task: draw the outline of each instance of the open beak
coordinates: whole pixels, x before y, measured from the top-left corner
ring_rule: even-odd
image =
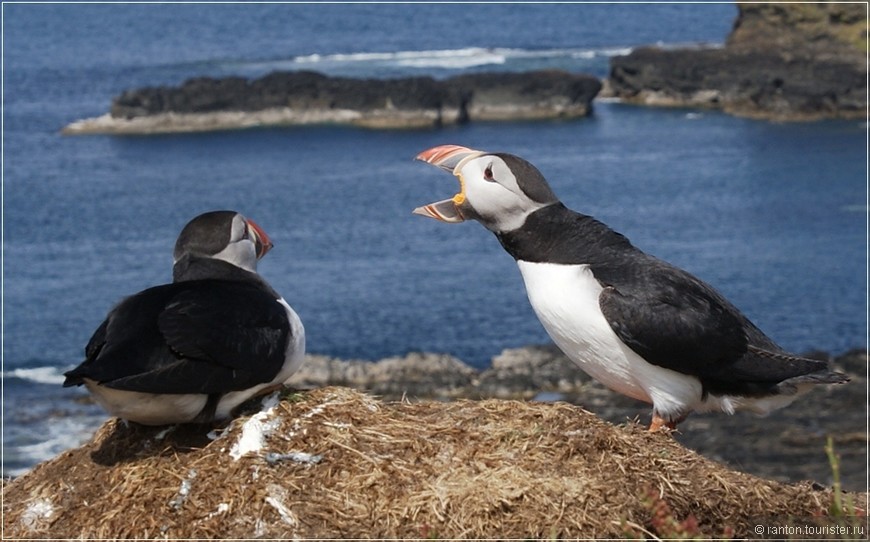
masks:
[[[416,159],[438,167],[447,171],[459,178],[460,186],[460,192],[449,199],[436,202],[416,208],[412,213],[433,218],[450,223],[457,223],[466,220],[461,211],[461,207],[466,200],[465,187],[460,171],[466,160],[485,154],[482,152],[455,145],[442,145],[424,151],[417,155]]]
[[[255,243],[256,253],[257,259],[261,259],[268,251],[272,249],[273,245],[270,239],[263,229],[252,220],[248,218],[246,221],[248,226],[249,232]]]

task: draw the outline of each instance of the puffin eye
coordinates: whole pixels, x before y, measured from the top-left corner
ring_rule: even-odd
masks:
[[[248,239],[250,235],[249,232],[249,228],[247,223],[243,222],[242,226],[241,231],[238,235],[237,240],[240,241],[246,239]]]
[[[493,182],[495,181],[492,170],[492,166],[488,165],[484,171],[484,179],[488,181]]]

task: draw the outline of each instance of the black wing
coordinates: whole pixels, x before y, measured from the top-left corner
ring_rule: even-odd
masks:
[[[729,302],[711,287],[688,273],[649,256],[642,267],[635,267],[631,281],[620,281],[618,274],[603,270],[601,279],[605,287],[599,298],[601,310],[614,331],[625,344],[651,364],[699,377],[707,388],[729,388],[737,392],[745,383],[743,392],[759,391],[789,378],[826,369],[826,363],[788,355],[756,327]]]
[[[242,389],[268,382],[277,375],[284,362],[286,345],[290,332],[286,311],[269,292],[252,284],[215,280],[203,280],[174,283],[149,289],[124,300],[113,310],[88,343],[85,362],[67,374],[65,385],[80,384],[82,378],[90,378],[112,388],[153,393],[216,393]]]

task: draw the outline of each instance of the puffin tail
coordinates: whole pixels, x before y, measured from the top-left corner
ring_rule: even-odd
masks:
[[[64,387],[78,386],[84,383],[82,375],[77,373],[78,368],[64,373],[65,379],[62,385]]]
[[[843,384],[850,381],[850,377],[843,373],[826,369],[786,379],[777,385],[778,390],[783,394],[795,394],[812,385],[821,384]]]
[[[798,356],[782,351],[772,350],[751,345],[747,348],[751,354],[767,362],[761,365],[766,368],[774,368],[778,381],[776,388],[779,393],[785,395],[791,395],[808,390],[812,385],[821,384],[842,384],[850,381],[850,377],[843,373],[831,370],[829,363],[823,360]]]

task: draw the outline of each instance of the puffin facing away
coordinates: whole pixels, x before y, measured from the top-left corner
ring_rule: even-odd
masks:
[[[591,217],[569,210],[559,201],[540,172],[531,163],[511,154],[482,152],[455,145],[444,145],[421,152],[416,158],[452,173],[459,178],[461,189],[453,198],[419,207],[413,213],[452,223],[474,219],[494,233],[506,251],[517,261],[533,310],[556,345],[588,374],[614,391],[653,405],[651,432],[666,426],[672,429],[693,411],[723,411],[730,414],[741,408],[762,415],[788,404],[816,384],[847,383],[848,376],[830,370],[825,362],[795,356],[780,348],[719,293],[691,274],[634,248],[627,238]]]
[[[257,262],[273,247],[269,238],[257,224],[234,211],[214,211],[197,216],[182,229],[174,249],[173,283],[152,287],[124,299],[112,309],[86,345],[86,360],[65,375],[64,387],[84,384],[97,402],[112,415],[141,424],[205,423],[229,417],[233,409],[254,395],[280,385],[300,367],[305,353],[304,327],[294,310],[256,272]]]

